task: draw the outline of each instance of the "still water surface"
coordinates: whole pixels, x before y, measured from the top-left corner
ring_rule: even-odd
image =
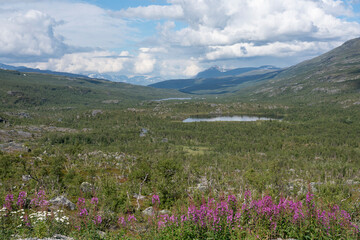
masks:
[[[211,117],[193,118],[188,118],[182,121],[186,123],[193,122],[209,122],[228,121],[238,121],[245,122],[263,120],[280,120],[278,119],[264,117],[252,116],[218,116],[216,117]]]

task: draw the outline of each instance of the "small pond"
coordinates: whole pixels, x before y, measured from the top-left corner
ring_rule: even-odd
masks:
[[[209,117],[191,117],[184,120],[182,121],[186,123],[193,122],[209,122],[228,121],[235,121],[246,122],[262,120],[281,120],[279,119],[265,117],[253,116],[211,116],[213,117],[207,116]]]
[[[178,100],[190,100],[193,98],[163,98],[165,99],[153,100],[156,101],[163,101]]]

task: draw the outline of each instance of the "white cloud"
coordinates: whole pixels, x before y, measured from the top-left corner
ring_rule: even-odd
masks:
[[[0,54],[2,59],[7,59],[20,58],[25,59],[30,58],[34,58],[38,59],[50,57],[60,56],[68,50],[68,46],[64,44],[61,36],[55,35],[53,30],[57,23],[52,17],[42,12],[35,10],[30,10],[23,12],[14,12],[11,14],[4,14],[1,20],[0,29]]]
[[[156,19],[169,18],[174,19],[178,19],[183,17],[183,10],[180,5],[161,6],[152,5],[144,7],[142,6],[134,8],[129,8],[125,10],[121,10],[117,12],[113,14],[122,18],[137,18]]]
[[[126,26],[126,22],[121,19],[112,17],[110,12],[94,5],[80,2],[73,2],[66,0],[57,1],[47,0],[31,1],[33,0],[2,1],[1,0],[0,11],[0,49],[1,59],[8,62],[45,60],[51,57],[60,57],[66,53],[85,51],[92,51],[96,49],[117,48],[128,39],[127,37],[132,30]]]
[[[183,71],[183,75],[188,76],[186,77],[190,77],[194,76],[201,71],[201,68],[194,62],[190,63],[190,64],[186,66],[185,70]]]
[[[197,61],[193,59],[165,59],[167,60],[163,60],[159,63],[160,73],[162,76],[166,76],[169,78],[189,77],[193,77],[194,76],[203,69],[199,66],[198,65],[198,61]]]
[[[50,59],[46,62],[35,63],[27,64],[22,64],[29,67],[33,67],[41,69],[49,69],[55,71],[77,73],[90,73],[94,72],[99,73],[118,72],[123,70],[124,64],[129,63],[131,59],[128,52],[125,51],[118,54],[106,51],[94,51],[96,52],[76,53],[66,54],[60,58],[54,58]]]
[[[153,57],[149,54],[145,52],[141,52],[137,57],[134,64],[134,72],[138,74],[147,74],[152,72],[154,68],[155,62],[156,64],[156,59],[152,58]],[[148,50],[147,48],[146,50]]]
[[[206,54],[206,59],[210,60],[232,58],[244,58],[264,56],[291,57],[299,53],[305,54],[304,53],[314,52],[312,51],[317,48],[317,52],[322,52],[325,50],[331,49],[340,44],[340,42],[333,43],[323,42],[302,42],[295,41],[291,42],[279,42],[269,43],[265,45],[256,45],[252,43],[238,43],[233,45],[221,46],[214,46],[210,47],[210,52]]]
[[[356,22],[350,22],[338,16],[351,16],[354,12],[341,0],[298,0],[294,1],[286,0],[229,0],[225,1],[217,0],[169,0],[170,5],[167,9],[182,9],[181,14],[159,14],[164,6],[153,6],[133,8],[122,12],[128,16],[141,17],[149,19],[160,18],[185,21],[188,26],[179,30],[174,30],[174,22],[168,22],[159,27],[159,35],[162,39],[160,42],[173,48],[180,46],[190,49],[206,49],[196,57],[203,60],[205,56],[209,59],[214,60],[225,57],[245,57],[250,55],[259,56],[296,56],[296,52],[300,54],[304,49],[317,51],[318,44],[327,43],[328,48],[351,38],[357,37],[360,33],[360,25]],[[241,44],[250,50],[246,56],[237,48]],[[322,48],[323,52],[330,49]]]

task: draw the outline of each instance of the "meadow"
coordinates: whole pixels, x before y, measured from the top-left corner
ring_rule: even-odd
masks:
[[[190,100],[158,101],[145,100],[132,103],[97,104],[88,106],[68,103],[34,106],[16,105],[3,110],[0,116],[7,121],[0,123],[2,133],[10,135],[12,140],[23,144],[27,151],[20,152],[3,150],[0,154],[1,172],[0,203],[5,206],[2,211],[0,236],[4,239],[20,237],[50,237],[57,233],[80,239],[133,239],[272,239],[276,238],[315,239],[359,239],[360,203],[360,115],[356,105],[347,107],[337,104],[301,104],[284,101],[272,102],[207,96]],[[228,116],[239,115],[264,116],[283,120],[247,122],[206,122],[182,123],[187,117],[208,114]],[[56,206],[48,201],[61,194],[78,206],[72,210],[64,206]],[[24,132],[31,134],[23,138]]]

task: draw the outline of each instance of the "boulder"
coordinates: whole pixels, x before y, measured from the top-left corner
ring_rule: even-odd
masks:
[[[154,212],[153,207],[149,207],[142,211],[142,214],[149,216],[153,216],[154,214]]]
[[[165,210],[161,210],[159,211],[159,215],[170,215],[171,213],[171,211],[164,209]]]
[[[76,209],[76,205],[66,198],[67,197],[61,196],[59,196],[54,198],[49,201],[52,205],[59,206],[64,206],[70,209],[70,210],[74,210]]]
[[[82,182],[84,183],[81,183],[80,188],[82,192],[87,193],[95,191],[94,190],[94,186],[90,183],[86,182]]]
[[[94,117],[99,114],[102,114],[104,112],[101,110],[93,110],[91,114],[93,117]]]
[[[148,132],[148,129],[144,128],[142,128],[140,133],[140,137],[145,137]]]
[[[29,175],[22,175],[22,181],[26,182],[31,180],[33,178]]]

